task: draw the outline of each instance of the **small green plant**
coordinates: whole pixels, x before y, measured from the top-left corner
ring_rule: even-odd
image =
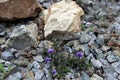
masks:
[[[84,24],[81,24],[80,27],[82,31],[86,31],[84,30],[86,29]]]
[[[0,64],[0,70],[1,74],[0,77],[1,75],[0,79],[2,79],[3,80],[6,73],[5,68],[4,70],[4,65],[2,64]]]
[[[61,52],[58,51],[59,47],[55,41],[55,45],[54,43],[53,48],[49,48],[47,52],[47,57],[45,58],[45,62],[48,64],[50,64],[51,77],[53,78],[57,78],[60,79],[64,78],[67,73],[72,71],[70,70],[73,69],[77,72],[79,72],[83,70],[87,70],[88,67],[91,67],[91,64],[89,64],[85,63],[89,61],[84,57],[84,55],[82,51],[79,51],[71,56],[71,54],[68,54],[68,56],[65,56],[65,54]]]
[[[92,32],[96,29],[94,27],[90,27],[89,30],[91,32]]]
[[[4,65],[2,64],[0,64],[0,74],[1,72],[0,76],[0,80],[4,80],[4,78],[7,73],[8,72],[4,69]],[[8,71],[9,73],[12,69],[12,67],[10,66],[8,66]]]
[[[2,64],[0,64],[0,72],[5,72],[4,65]]]

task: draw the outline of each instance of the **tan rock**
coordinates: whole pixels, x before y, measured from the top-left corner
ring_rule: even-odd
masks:
[[[116,55],[120,57],[120,49],[117,49],[113,51]]]
[[[46,38],[49,37],[49,36],[54,34],[54,32],[61,34],[62,32],[63,34],[70,33],[74,33],[80,31],[80,26],[79,28],[80,24],[80,20],[81,22],[80,18],[84,13],[84,12],[81,7],[80,7],[75,3],[77,2],[72,1],[68,2],[62,1],[60,2],[59,2],[51,6],[50,7],[50,8],[43,12],[44,14],[44,20],[46,24],[45,25],[44,30],[44,34]]]
[[[24,79],[22,80],[34,80],[34,73],[31,71],[30,71],[26,73]]]
[[[39,0],[0,0],[0,19],[3,20],[11,20],[25,18],[29,17],[33,17],[37,15],[39,11],[40,13],[41,9],[41,6],[38,1]]]

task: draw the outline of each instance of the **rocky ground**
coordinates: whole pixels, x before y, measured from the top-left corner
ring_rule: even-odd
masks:
[[[70,0],[65,0],[68,2],[52,6],[50,6],[62,0],[39,0],[39,2],[43,7],[44,11],[43,12],[37,11],[41,13],[36,17],[35,18],[36,12],[34,14],[34,9],[33,10],[33,12],[29,12],[28,16],[25,11],[24,16],[18,15],[10,16],[3,16],[2,12],[1,14],[0,12],[0,20],[1,18],[0,27],[0,80],[52,80],[50,76],[49,65],[45,62],[44,58],[45,58],[44,52],[45,54],[45,49],[51,48],[54,38],[58,38],[60,41],[64,41],[64,42],[60,47],[64,50],[61,52],[66,52],[69,54],[71,54],[77,51],[82,50],[82,53],[83,51],[85,57],[92,63],[92,67],[91,69],[86,71],[70,72],[65,76],[64,80],[120,80],[120,1],[118,0],[73,0],[77,2],[74,6],[74,2],[73,4],[68,1]],[[34,18],[21,19],[29,16],[33,16]],[[78,4],[80,7],[81,5],[82,9],[76,6]],[[69,32],[72,33],[72,32],[75,34],[68,34]],[[45,17],[44,22],[43,21],[43,17]],[[35,2],[35,7],[32,7],[36,8],[36,4]],[[55,34],[58,32],[60,32],[59,34]],[[84,12],[81,10],[83,9],[85,11]],[[9,14],[5,14],[3,15],[7,15]],[[80,17],[82,18],[80,21]],[[8,20],[12,20],[12,22],[10,21]],[[56,33],[52,33],[55,31]],[[61,37],[61,33],[62,31],[62,35]],[[62,15],[64,14],[65,16]],[[21,18],[19,19],[16,18]],[[2,0],[0,2],[1,3]],[[4,75],[4,79],[3,78]]]

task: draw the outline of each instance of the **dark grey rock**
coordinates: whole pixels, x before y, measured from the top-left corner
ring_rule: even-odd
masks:
[[[80,36],[80,43],[85,44],[83,43],[88,43],[90,41],[91,37],[90,35],[89,37],[89,35],[85,33],[81,33]]]
[[[96,40],[95,42],[99,45],[102,46],[104,45],[104,36],[103,35],[99,35]]]
[[[88,56],[90,54],[90,50],[88,46],[89,45],[83,45],[83,50],[85,54],[85,56]]]
[[[5,44],[6,47],[10,47],[21,50],[24,49],[34,46],[38,43],[37,42],[36,38],[38,34],[38,28],[36,24],[35,23],[31,23],[31,24],[25,26],[25,25],[18,26],[20,27],[15,29],[14,29],[11,34],[10,37],[11,38],[7,40]]]

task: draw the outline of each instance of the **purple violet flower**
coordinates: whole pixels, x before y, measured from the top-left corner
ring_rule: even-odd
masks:
[[[47,62],[48,64],[51,60],[51,58],[47,57],[45,59],[46,64]]]
[[[82,52],[78,52],[77,51],[76,56],[80,58],[83,57],[83,53]]]
[[[50,48],[48,50],[48,54],[50,54],[54,52],[54,49]]]
[[[53,69],[52,72],[53,76],[54,75],[57,73],[55,69]]]

